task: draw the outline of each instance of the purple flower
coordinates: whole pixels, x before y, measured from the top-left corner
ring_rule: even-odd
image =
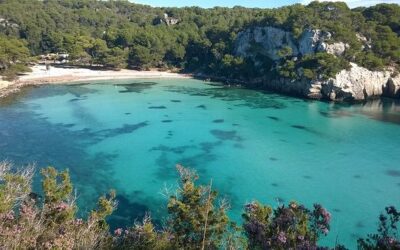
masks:
[[[64,202],[62,202],[56,206],[55,209],[60,212],[61,212],[67,209],[68,208],[68,204]]]
[[[279,241],[284,244],[284,242],[285,244],[287,239],[286,236],[284,232],[280,232],[278,236],[278,241]]]
[[[119,229],[114,230],[114,234],[117,236],[121,236],[123,231],[121,228],[117,228]]]

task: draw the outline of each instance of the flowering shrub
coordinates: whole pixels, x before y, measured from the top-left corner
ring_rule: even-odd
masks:
[[[112,213],[115,206],[114,198],[116,194],[100,197],[98,209],[92,211],[87,220],[76,218],[75,213],[77,209],[75,202],[75,198],[71,195],[72,191],[72,185],[70,181],[69,175],[66,171],[59,173],[52,167],[46,168],[41,172],[44,178],[42,183],[44,196],[43,199],[38,195],[31,192],[31,182],[33,174],[33,169],[29,168],[22,171],[14,172],[11,171],[11,165],[7,163],[0,163],[0,249],[91,249],[100,246],[105,246],[111,239],[108,234],[108,228],[104,220],[106,216]]]
[[[275,209],[255,201],[246,205],[243,216],[244,220],[242,229],[230,221],[227,215],[228,205],[223,200],[218,203],[217,194],[212,188],[212,182],[208,186],[196,185],[197,175],[193,172],[180,166],[177,167],[180,174],[180,185],[176,193],[170,196],[167,208],[169,215],[163,228],[157,230],[148,215],[141,223],[136,223],[130,228],[117,228],[111,233],[105,219],[116,208],[115,193],[111,192],[99,198],[97,209],[90,212],[87,219],[76,218],[77,207],[72,193],[73,187],[67,171],[59,172],[51,167],[42,170],[43,197],[31,192],[32,167],[12,173],[10,163],[0,163],[0,249],[152,249],[275,249],[328,249],[318,246],[319,238],[329,233],[330,213],[318,203],[314,205],[313,210],[309,210],[295,202],[291,202],[288,206],[282,205]],[[393,207],[387,207],[385,215],[381,215],[378,234],[369,235],[367,239],[358,240],[359,249],[400,249],[400,245],[397,232],[397,225],[400,219],[400,213]],[[334,250],[345,249],[341,246],[336,246]]]
[[[262,205],[258,202],[253,202],[245,205],[245,212],[243,215],[244,220],[243,229],[249,241],[250,248],[255,249],[315,249],[317,246],[317,241],[321,235],[326,235],[329,231],[329,224],[331,217],[330,213],[319,204],[314,204],[314,211],[308,211],[305,207],[292,201],[288,206],[283,205],[274,210],[269,206]]]
[[[385,208],[386,215],[382,213],[379,217],[379,225],[377,234],[372,234],[368,235],[368,238],[364,239],[358,239],[358,245],[359,249],[371,250],[376,249],[389,250],[400,249],[400,242],[398,232],[398,224],[400,220],[400,212],[394,206],[390,206]]]

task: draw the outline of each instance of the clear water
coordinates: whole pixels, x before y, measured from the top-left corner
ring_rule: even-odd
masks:
[[[277,206],[281,203],[296,200],[311,207],[313,203],[321,203],[333,213],[332,231],[322,242],[333,246],[336,240],[353,248],[358,237],[376,230],[378,214],[388,205],[400,205],[400,104],[389,100],[382,100],[356,105],[343,105],[304,100],[250,90],[225,88],[215,84],[211,85],[195,80],[180,80],[129,80],[67,86],[46,86],[26,90],[19,96],[3,101],[0,107],[0,159],[7,159],[19,164],[36,163],[38,167],[53,165],[60,169],[69,168],[73,180],[78,191],[82,215],[91,209],[99,195],[112,188],[118,191],[119,208],[110,220],[111,225],[128,225],[148,211],[158,220],[165,212],[166,198],[162,195],[165,189],[173,190],[177,183],[175,164],[179,163],[197,170],[203,182],[213,181],[213,186],[232,203],[231,217],[239,221],[243,204],[254,199]]]

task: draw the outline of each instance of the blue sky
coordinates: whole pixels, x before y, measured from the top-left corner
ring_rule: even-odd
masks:
[[[173,6],[177,7],[188,6],[199,6],[207,8],[217,6],[224,6],[231,7],[237,5],[248,7],[273,8],[296,3],[300,3],[307,4],[312,0],[193,0],[189,1],[177,0],[133,0],[133,2],[151,5],[154,6],[161,6],[166,7]],[[368,6],[373,5],[379,3],[395,3],[400,4],[400,0],[341,0],[347,3],[351,7],[364,6]]]

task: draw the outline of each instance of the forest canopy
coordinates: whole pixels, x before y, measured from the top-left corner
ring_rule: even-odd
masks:
[[[0,40],[19,41],[8,43],[2,42],[0,53],[0,72],[15,71],[11,65],[25,65],[27,55],[34,56],[49,53],[69,53],[71,63],[89,65],[94,64],[116,69],[128,67],[142,69],[156,68],[181,70],[187,72],[208,74],[243,80],[277,74],[284,76],[310,62],[318,62],[306,70],[308,78],[321,74],[328,78],[349,65],[344,62],[353,62],[370,69],[379,70],[389,66],[398,68],[400,61],[400,6],[396,4],[380,4],[367,8],[363,7],[351,9],[343,2],[313,2],[306,6],[299,4],[273,9],[247,8],[241,7],[204,9],[197,7],[175,8],[159,8],[142,5],[120,0],[107,1],[89,0],[1,0],[0,5]],[[306,29],[318,29],[332,33],[332,42],[341,41],[351,46],[340,58],[331,58],[321,55],[303,58],[295,62],[289,56],[276,65],[267,58],[260,58],[263,67],[255,65],[253,61],[239,56],[235,53],[235,43],[240,31],[256,26],[274,26],[293,33],[296,38]],[[10,51],[18,51],[18,62],[10,60]],[[326,66],[318,64],[324,56],[327,60]]]

